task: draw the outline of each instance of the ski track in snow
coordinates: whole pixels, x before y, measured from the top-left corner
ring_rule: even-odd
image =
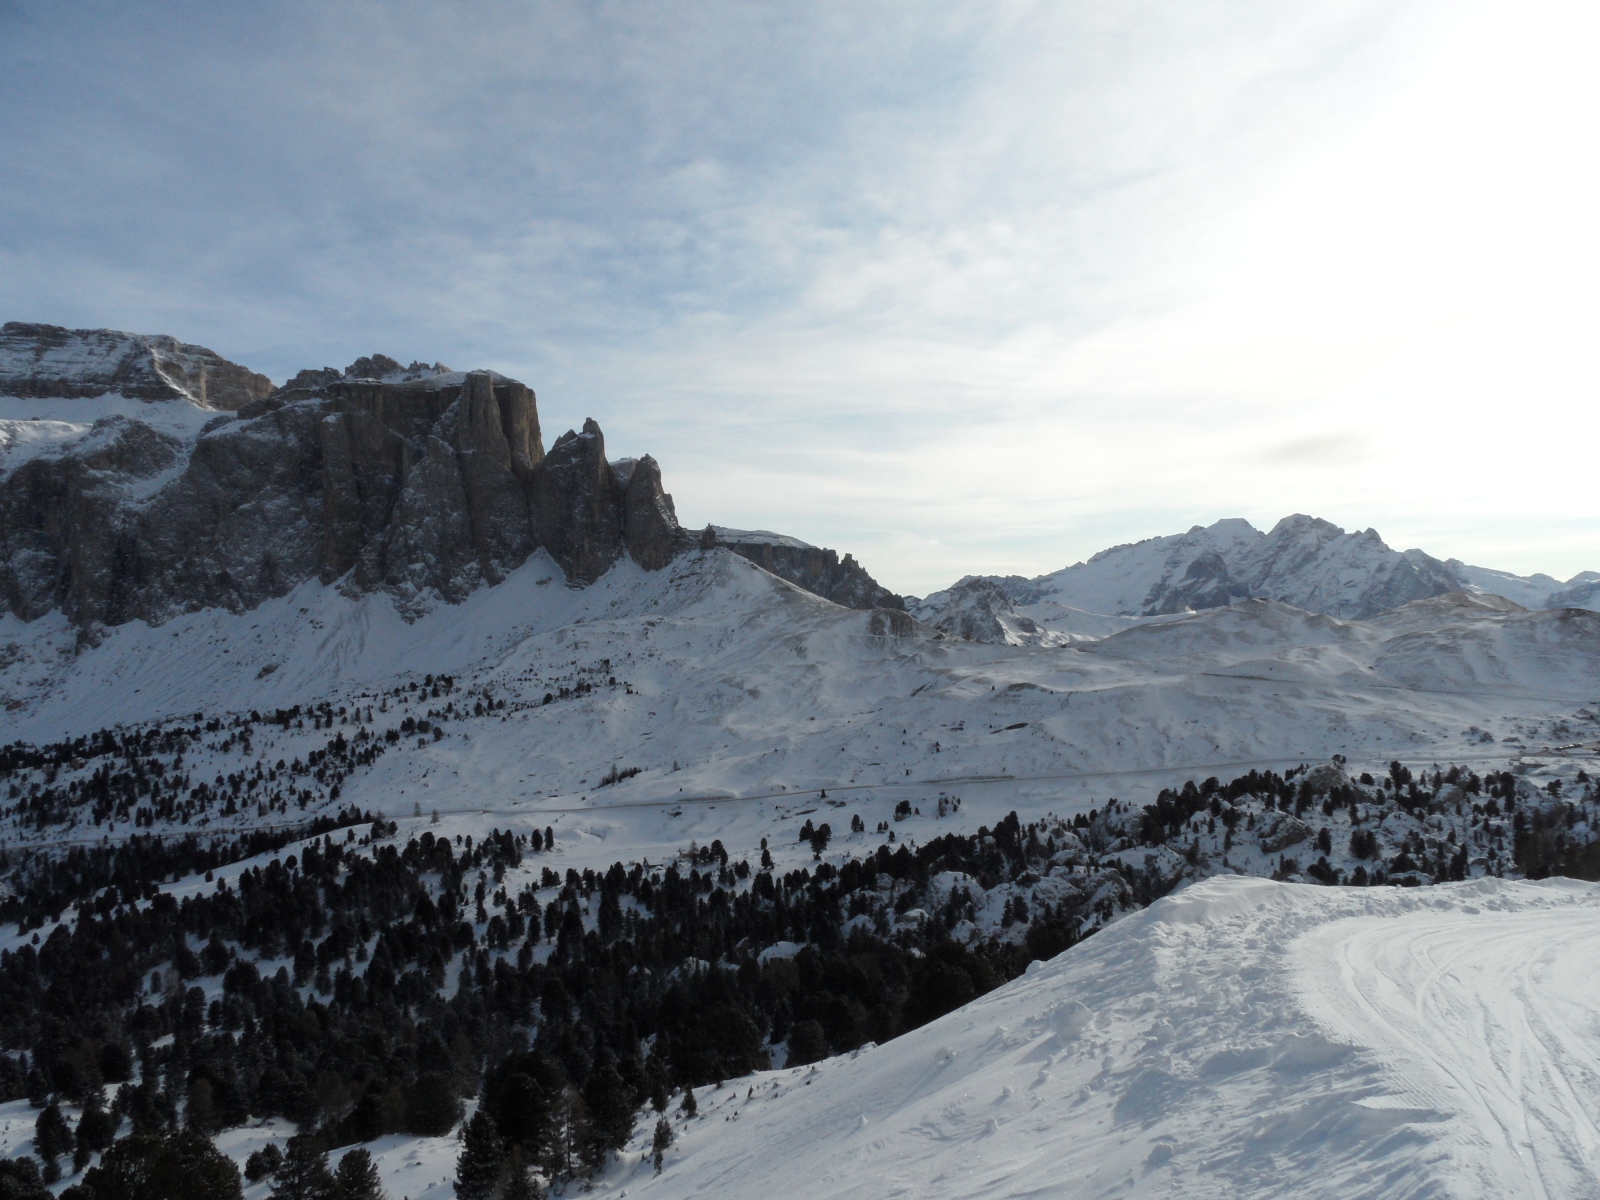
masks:
[[[1334,1034],[1368,1046],[1391,1066],[1397,1092],[1416,1108],[1450,1114],[1449,1153],[1458,1170],[1450,1195],[1556,1198],[1600,1194],[1600,1132],[1594,1120],[1600,1101],[1600,1060],[1595,1053],[1600,1026],[1600,914],[1588,906],[1567,911],[1486,911],[1470,905],[1457,910],[1423,911],[1387,919],[1360,918],[1334,924],[1306,937],[1297,948],[1307,1005]]]

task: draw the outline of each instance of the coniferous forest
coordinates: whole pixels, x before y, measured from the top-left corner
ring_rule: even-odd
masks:
[[[347,1154],[331,1173],[325,1152],[397,1133],[436,1136],[460,1129],[459,1196],[520,1195],[594,1170],[625,1145],[646,1109],[657,1114],[656,1152],[695,1103],[693,1088],[881,1043],[947,1013],[1190,878],[1228,868],[1339,886],[1411,885],[1487,873],[1595,875],[1588,830],[1595,789],[1567,798],[1504,774],[1412,773],[1397,763],[1377,778],[1321,768],[1190,783],[1140,807],[1113,800],[1086,815],[1024,823],[1014,813],[973,835],[942,834],[914,843],[880,823],[880,844],[839,864],[822,860],[834,831],[808,818],[798,835],[813,865],[780,872],[765,842],[755,860],[691,843],[671,863],[615,862],[606,871],[558,869],[554,829],[450,838],[425,830],[401,839],[396,822],[353,808],[249,833],[137,833],[120,843],[5,852],[10,891],[0,902],[0,919],[25,937],[0,956],[0,1102],[24,1098],[38,1110],[33,1157],[0,1165],[0,1198],[41,1196],[44,1184],[70,1177],[72,1200],[151,1196],[152,1179],[183,1180],[174,1195],[237,1195],[238,1173],[206,1140],[222,1129],[279,1116],[302,1130],[286,1154],[259,1152],[245,1166],[248,1179],[274,1179],[274,1195],[334,1198],[376,1194],[370,1159]],[[109,740],[98,785],[70,793],[12,790],[17,809],[61,819],[86,808],[101,820],[130,819],[149,804],[192,805],[196,790],[167,789],[140,746],[114,771]],[[10,775],[93,753],[94,746],[0,750],[0,770]],[[202,800],[226,805],[238,789],[225,777]]]

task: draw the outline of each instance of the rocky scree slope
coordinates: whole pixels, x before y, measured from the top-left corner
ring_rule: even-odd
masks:
[[[685,543],[653,458],[608,463],[602,431],[592,420],[543,447],[534,393],[522,384],[489,371],[457,372],[375,356],[345,370],[304,371],[281,388],[206,351],[165,338],[9,324],[0,350],[0,393],[29,399],[35,412],[49,412],[49,402],[96,396],[147,399],[151,418],[119,412],[78,423],[32,419],[57,431],[53,444],[13,458],[0,482],[0,592],[6,609],[30,620],[58,608],[79,626],[114,625],[140,618],[157,624],[178,613],[208,607],[245,611],[312,578],[357,592],[387,591],[407,615],[497,581],[543,547],[575,582],[591,582],[625,553],[647,569],[658,569]],[[192,432],[156,409],[228,408]]]

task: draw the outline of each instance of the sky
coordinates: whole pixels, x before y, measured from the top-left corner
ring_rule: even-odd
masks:
[[[969,573],[1042,574],[1111,546],[1240,515],[1263,528],[1296,511],[1380,532],[1390,544],[1522,573],[1600,569],[1597,157],[1600,9],[1589,3],[1372,0],[774,4],[698,3],[46,3],[0,0],[0,318],[177,335],[279,379],[372,353],[506,372],[536,389],[546,441],[593,415],[613,456],[654,454],[684,523],[774,529],[851,553],[892,590],[922,595]]]

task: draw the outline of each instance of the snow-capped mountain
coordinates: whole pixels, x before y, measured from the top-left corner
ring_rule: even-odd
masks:
[[[0,330],[0,396],[46,399],[91,399],[111,394],[150,402],[182,399],[211,410],[234,411],[253,400],[263,399],[273,389],[270,380],[198,346],[182,343],[170,336],[129,334],[108,330],[70,330],[50,325],[8,322]]]
[[[312,579],[358,591],[386,590],[409,616],[499,582],[541,548],[577,583],[593,583],[624,555],[653,571],[693,544],[721,544],[778,576],[847,607],[903,610],[952,637],[999,644],[1059,645],[1112,632],[1126,623],[1265,597],[1325,615],[1361,619],[1415,600],[1460,590],[1500,593],[1530,608],[1600,604],[1600,574],[1523,578],[1388,547],[1374,530],[1351,533],[1313,517],[1291,515],[1264,534],[1238,518],[1103,551],[1086,562],[1038,578],[968,576],[948,590],[908,602],[880,585],[852,558],[778,534],[709,527],[697,536],[680,529],[654,459],[607,461],[603,434],[592,420],[544,449],[534,393],[515,379],[374,355],[338,369],[305,370],[281,387],[200,347],[163,337],[10,323],[0,335],[0,597],[25,620],[58,610],[87,629],[137,619],[158,622],[209,606],[245,612]]]
[[[1362,620],[1416,600],[1457,592],[1502,595],[1527,608],[1592,607],[1600,603],[1600,575],[1585,571],[1564,585],[1550,576],[1524,577],[1437,559],[1419,550],[1394,551],[1372,529],[1350,533],[1328,522],[1299,514],[1284,518],[1265,534],[1241,519],[1227,519],[1180,534],[1110,548],[1081,563],[1041,577],[966,577],[950,589],[907,601],[908,610],[920,620],[960,637],[1006,644],[1047,644],[1096,629],[1091,617],[1152,618],[1227,605],[1245,598],[1275,599],[1310,612]]]
[[[189,346],[184,361],[205,364],[183,378],[160,367],[162,339],[11,324],[0,368],[6,451],[0,479],[0,589],[10,610],[29,620],[58,609],[80,626],[116,625],[134,619],[158,622],[209,606],[246,611],[311,579],[359,591],[386,590],[410,614],[498,582],[542,546],[577,580],[592,581],[624,555],[652,570],[661,568],[685,540],[652,458],[629,462],[621,475],[606,459],[603,434],[592,420],[543,447],[534,394],[522,384],[487,371],[453,372],[376,357],[360,360],[345,371],[308,371],[264,395],[257,376],[229,413],[213,411],[218,389],[202,386],[213,369],[231,379],[242,370]]]

